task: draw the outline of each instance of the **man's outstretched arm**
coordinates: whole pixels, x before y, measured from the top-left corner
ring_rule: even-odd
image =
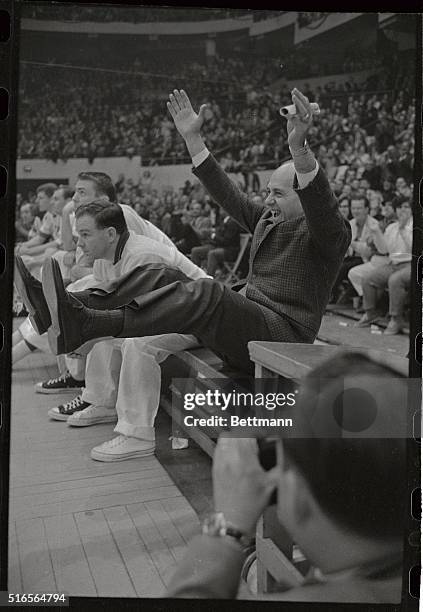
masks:
[[[293,159],[298,181],[298,192],[307,221],[310,233],[317,247],[325,257],[332,258],[344,255],[351,240],[351,233],[350,224],[344,220],[339,211],[337,200],[331,189],[327,178],[322,169],[318,167],[317,162],[306,141],[306,135],[312,123],[312,112],[309,99],[294,87],[292,94],[292,99],[297,109],[297,113],[294,117],[289,116],[287,124],[289,148]],[[301,179],[302,176],[312,176],[315,172],[313,180],[304,184]]]
[[[203,124],[206,105],[200,107],[198,114],[193,110],[190,100],[184,90],[176,90],[169,96],[170,101],[166,104],[178,131],[184,139],[195,168],[194,174],[199,178],[210,194],[214,201],[221,206],[246,229],[252,233],[266,207],[251,203],[248,198],[226,174],[208,150],[201,135],[201,128]]]

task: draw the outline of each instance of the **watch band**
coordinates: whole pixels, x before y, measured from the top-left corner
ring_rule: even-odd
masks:
[[[290,148],[290,150],[292,157],[300,157],[304,155],[306,155],[311,152],[311,150],[308,144],[307,140],[305,140],[303,146],[296,149],[295,150]]]
[[[204,521],[202,530],[203,534],[213,537],[229,537],[236,541],[243,548],[249,547],[254,539],[234,526],[228,523],[227,522],[222,512],[216,512],[206,517],[205,521]]]

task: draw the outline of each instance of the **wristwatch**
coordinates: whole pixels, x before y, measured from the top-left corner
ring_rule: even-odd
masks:
[[[212,537],[229,537],[231,538],[241,545],[242,548],[248,548],[251,544],[254,538],[235,527],[227,522],[222,512],[216,512],[207,516],[203,522],[202,533]]]

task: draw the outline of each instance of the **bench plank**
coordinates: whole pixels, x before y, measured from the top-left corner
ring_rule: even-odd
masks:
[[[337,354],[348,352],[362,352],[379,363],[391,367],[394,371],[403,376],[408,376],[408,360],[395,354],[357,347],[346,347],[318,345],[312,345],[297,343],[261,342],[253,341],[248,344],[251,359],[256,363],[282,376],[298,380],[305,376],[308,372],[325,360]]]

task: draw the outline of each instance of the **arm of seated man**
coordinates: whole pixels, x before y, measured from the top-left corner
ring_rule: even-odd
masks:
[[[47,249],[53,246],[54,246],[54,242],[50,241],[48,241],[41,244],[35,245],[35,244],[29,247],[28,246],[24,249],[20,249],[19,252],[21,253],[32,257],[44,254]]]
[[[47,241],[49,237],[43,234],[37,233],[37,235],[32,237],[31,239],[18,245],[18,252],[24,254],[31,254],[33,249],[40,246],[44,245]]]

